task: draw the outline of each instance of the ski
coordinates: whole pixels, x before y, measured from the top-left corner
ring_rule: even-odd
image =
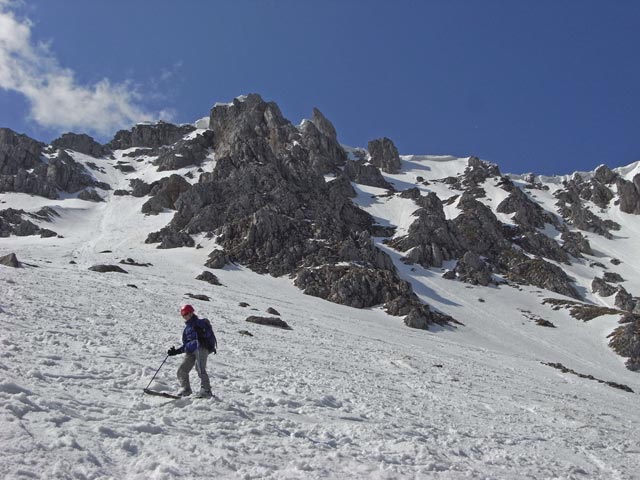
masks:
[[[172,399],[179,399],[183,397],[180,397],[180,396],[164,392],[161,392],[153,390],[146,388],[148,389],[143,389],[144,393],[155,396],[159,396]]]

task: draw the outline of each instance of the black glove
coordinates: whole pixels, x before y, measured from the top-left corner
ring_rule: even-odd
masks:
[[[174,356],[179,354],[179,351],[174,347],[176,346],[172,346],[167,352],[168,355],[170,356]]]

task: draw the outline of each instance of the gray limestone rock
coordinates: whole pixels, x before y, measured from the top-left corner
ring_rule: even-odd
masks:
[[[451,222],[456,229],[458,242],[465,251],[471,251],[483,256],[491,258],[503,250],[510,248],[510,243],[505,237],[502,223],[498,220],[489,207],[486,206],[465,192],[461,197],[457,207],[463,212]]]
[[[246,320],[247,322],[262,325],[275,327],[287,330],[293,330],[286,322],[279,318],[275,317],[267,317],[253,316],[249,316]]]
[[[217,276],[212,273],[208,271],[203,271],[203,272],[195,278],[198,280],[204,281],[213,285],[219,286],[221,284]]]
[[[100,265],[96,265],[89,267],[89,270],[101,273],[113,272],[118,273],[123,273],[127,274],[128,272],[122,268],[116,265],[102,264],[98,264]]]
[[[189,190],[191,186],[184,178],[176,174],[170,176],[162,179],[154,184],[150,192],[152,196],[148,201],[144,203],[141,209],[142,213],[155,215],[161,213],[166,209],[170,209],[174,210],[176,208],[175,204],[182,193]]]
[[[183,247],[195,247],[195,242],[189,234],[183,231],[175,230],[170,224],[159,231],[149,234],[144,243],[160,243],[157,247],[159,249],[167,249]]]
[[[474,188],[483,183],[489,178],[494,177],[500,177],[501,175],[498,166],[492,163],[483,161],[477,157],[471,156],[468,161],[467,166],[463,175],[462,185],[467,189]]]
[[[640,318],[634,317],[633,321],[624,324],[616,328],[607,338],[610,338],[609,345],[612,348],[620,355],[624,357],[628,357],[627,368],[634,371],[640,371]]]
[[[594,177],[597,181],[607,185],[609,184],[613,184],[616,180],[618,178],[618,174],[614,172],[605,165],[601,165],[597,167],[594,173]]]
[[[462,247],[458,239],[458,232],[451,222],[447,221],[442,203],[435,193],[431,192],[418,200],[418,204],[422,207],[413,214],[418,218],[410,225],[407,235],[395,239],[389,242],[390,247],[403,252],[408,252],[403,259],[406,263],[413,264],[417,263],[427,268],[433,266],[438,267],[442,266],[443,261],[454,259],[463,253]]]
[[[626,213],[635,214],[640,214],[640,173],[634,176],[634,177],[632,182],[619,178],[616,180],[620,210]]]
[[[321,267],[301,270],[295,279],[294,284],[303,290],[305,294],[322,298],[337,303],[357,308],[366,308],[394,301],[399,297],[406,298],[409,304],[418,305],[419,303],[409,284],[399,279],[394,272],[361,267],[356,265],[325,265]]]
[[[569,223],[581,230],[593,232],[608,238],[613,238],[609,230],[620,230],[620,225],[610,220],[604,220],[597,216],[592,211],[585,207],[583,200],[585,188],[589,188],[579,175],[575,174],[571,180],[564,183],[564,189],[554,193],[558,201],[556,205],[561,216]]]
[[[138,198],[143,197],[147,195],[152,191],[153,185],[147,183],[142,180],[138,179],[129,179],[131,190],[132,188],[131,195]]]
[[[523,192],[520,188],[514,186],[508,197],[501,202],[497,207],[497,212],[508,214],[514,213],[513,219],[517,224],[529,230],[534,229],[544,228],[545,223],[556,223],[555,217],[545,212],[543,208],[529,198],[527,194]]]
[[[397,149],[393,141],[385,137],[384,138],[373,140],[368,142],[368,150],[370,154],[370,163],[387,173],[398,173],[401,168],[401,160]]]
[[[508,280],[518,283],[522,283],[535,286],[577,299],[581,299],[580,295],[574,286],[572,280],[561,268],[547,262],[540,258],[530,258],[521,252],[514,250],[504,250],[498,259],[498,264],[501,271],[505,273]]]
[[[348,161],[345,166],[344,172],[350,180],[358,184],[371,186],[393,190],[392,185],[387,182],[382,175],[378,167],[358,161]]]
[[[583,234],[579,232],[573,232],[565,228],[560,238],[563,240],[562,248],[571,255],[576,258],[581,258],[583,253],[589,255],[593,254],[589,241],[585,238]]]
[[[610,285],[604,280],[600,278],[596,277],[592,282],[591,287],[592,292],[599,295],[603,297],[607,297],[613,295],[617,290],[616,288]]]
[[[43,229],[23,217],[28,216],[39,221],[50,221],[51,216],[59,216],[56,212],[48,207],[46,207],[35,213],[28,213],[22,210],[10,209],[0,210],[0,237],[7,237],[11,235],[22,236],[40,235],[41,237],[45,238],[57,235],[56,232],[47,229]]]
[[[230,261],[226,254],[221,250],[214,250],[208,255],[208,259],[205,264],[208,268],[217,269],[221,269],[225,267]]]
[[[41,156],[45,146],[43,143],[36,141],[25,135],[19,134],[7,128],[0,128],[0,176],[9,175],[17,175],[19,172],[36,168],[42,164]]]
[[[618,286],[615,294],[614,301],[614,305],[621,310],[632,312],[634,309],[636,303],[631,294],[622,286]]]
[[[93,189],[85,189],[78,194],[78,198],[82,200],[90,201],[95,202],[104,202],[104,199]]]
[[[0,257],[0,265],[2,265],[14,268],[19,268],[22,266],[15,253],[11,253],[7,255],[5,255]]]
[[[154,124],[139,124],[135,126],[130,130],[122,130],[117,132],[115,137],[105,146],[111,150],[124,149],[128,149],[134,147],[142,147],[155,148],[176,143],[186,135],[196,129],[191,125],[184,125],[178,126],[165,122],[161,121]]]
[[[68,149],[97,158],[106,156],[110,154],[110,150],[94,140],[93,138],[86,134],[64,133],[62,136],[52,141],[51,146],[55,149]]]
[[[199,166],[214,146],[214,133],[210,131],[206,131],[201,134],[187,140],[181,140],[167,148],[163,149],[159,156],[153,163],[158,166],[158,171],[177,170],[189,166]]]
[[[491,268],[479,255],[473,252],[466,252],[463,256],[457,263],[455,270],[457,277],[464,282],[474,285],[486,286],[492,284],[496,284],[493,280]]]
[[[311,121],[307,121],[303,122],[300,128],[302,143],[309,153],[309,159],[312,169],[321,174],[333,173],[346,163],[347,159],[347,154],[337,140],[337,135],[334,127],[324,116],[318,109],[314,108]]]
[[[569,257],[569,253],[552,238],[537,231],[529,230],[524,231],[517,231],[513,243],[517,245],[527,252],[531,254],[549,259],[561,263],[570,264]]]
[[[603,275],[603,280],[607,282],[611,282],[616,283],[623,282],[625,281],[623,277],[619,274],[614,272],[605,272]]]

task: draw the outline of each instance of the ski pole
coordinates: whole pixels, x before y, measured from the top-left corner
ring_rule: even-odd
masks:
[[[169,356],[167,353],[167,355],[160,366],[156,371],[151,380],[147,386],[144,390],[147,390],[151,384],[162,367],[168,358]]]

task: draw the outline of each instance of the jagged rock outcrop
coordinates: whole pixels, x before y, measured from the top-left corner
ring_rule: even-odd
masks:
[[[214,250],[208,255],[208,259],[205,264],[208,268],[217,269],[221,269],[225,267],[230,261],[230,260],[223,250]]]
[[[582,233],[571,231],[563,224],[561,238],[563,242],[562,247],[569,254],[576,258],[582,257],[582,254],[592,255],[593,253],[589,242]]]
[[[627,368],[633,371],[640,371],[640,317],[633,317],[633,320],[618,327],[607,337],[610,338],[609,346],[615,350],[620,355],[624,357],[628,357],[626,364]]]
[[[585,185],[580,175],[574,174],[573,178],[569,181],[563,182],[565,189],[554,193],[558,201],[556,204],[559,213],[564,218],[566,222],[581,230],[592,232],[603,236],[607,238],[612,238],[610,230],[620,230],[620,225],[610,220],[604,220],[597,216],[592,211],[585,207],[582,201],[584,196]]]
[[[485,182],[488,178],[501,176],[498,166],[492,163],[483,161],[477,157],[471,156],[468,161],[467,166],[463,175],[462,185],[467,189],[472,189],[476,188],[481,184]]]
[[[58,198],[58,190],[70,193],[75,193],[87,187],[110,188],[107,184],[95,181],[83,166],[75,161],[65,150],[59,150],[56,156],[44,162],[42,154],[45,145],[24,135],[19,135],[8,129],[0,129],[0,192],[16,192],[32,194],[53,199]]]
[[[304,121],[301,126],[301,141],[304,146],[309,152],[309,159],[312,169],[318,173],[323,174],[334,173],[347,162],[347,154],[337,140],[337,134],[335,129],[331,122],[316,108],[314,108],[311,121]]]
[[[45,145],[41,142],[36,141],[25,135],[19,134],[8,128],[0,128],[0,176],[11,175],[16,175],[22,171],[36,168],[42,163],[41,156]]]
[[[474,252],[480,255],[491,258],[494,257],[502,251],[510,248],[510,242],[505,238],[503,224],[499,221],[490,208],[478,201],[470,193],[464,192],[458,203],[458,208],[463,212],[451,221],[458,233],[457,237],[464,250]]]
[[[151,244],[157,243],[159,244],[157,248],[162,249],[169,249],[183,247],[195,247],[195,242],[189,234],[185,232],[177,230],[170,225],[168,225],[159,231],[150,233],[144,243]]]
[[[83,190],[79,193],[77,198],[82,200],[96,202],[104,202],[104,199],[93,189],[86,189],[84,190]]]
[[[594,179],[603,184],[608,185],[613,184],[619,176],[608,167],[605,165],[599,165],[594,172]]]
[[[385,180],[378,167],[370,164],[366,164],[361,161],[348,161],[345,166],[344,172],[350,180],[358,184],[371,186],[393,190],[392,185]]]
[[[572,280],[562,269],[539,258],[531,258],[522,253],[515,250],[506,250],[499,255],[498,264],[502,273],[503,271],[507,279],[511,281],[535,286],[577,299],[582,299],[576,288],[572,284]]]
[[[340,176],[334,181],[326,182],[322,174],[342,162],[337,145],[332,129],[316,110],[313,121],[303,124],[301,132],[283,117],[275,103],[263,101],[258,95],[253,94],[235,100],[229,105],[216,105],[211,112],[209,124],[213,132],[216,163],[214,171],[200,176],[199,182],[180,194],[175,203],[177,211],[171,223],[159,232],[149,235],[147,243],[162,242],[160,247],[185,246],[191,239],[190,234],[202,233],[215,234],[225,257],[248,266],[255,271],[276,276],[288,274],[296,277],[296,283],[311,294],[349,305],[369,305],[373,302],[395,304],[402,303],[396,296],[405,294],[390,257],[373,245],[371,234],[376,231],[372,217],[352,204],[353,191],[346,178]],[[221,259],[212,257],[207,264],[210,268]],[[416,308],[421,305],[416,296],[409,302]],[[346,263],[353,266],[345,270],[340,266]]]
[[[21,263],[18,259],[15,253],[11,253],[3,256],[0,256],[0,265],[2,265],[14,268],[21,268]]]
[[[11,235],[22,236],[39,235],[43,238],[57,236],[57,233],[51,230],[40,227],[23,217],[27,216],[40,221],[50,221],[52,216],[59,216],[54,210],[48,207],[46,207],[35,213],[28,213],[23,210],[19,210],[10,208],[0,211],[0,237],[7,237]]]
[[[633,181],[630,182],[619,177],[616,182],[619,201],[620,210],[626,213],[635,214],[640,214],[640,173],[634,176]]]
[[[370,156],[370,163],[387,173],[398,173],[401,168],[401,160],[397,149],[393,141],[385,137],[380,139],[376,139],[368,142],[368,149]]]
[[[603,275],[603,280],[607,282],[617,283],[625,281],[623,277],[619,274],[614,272],[605,272]]]
[[[632,312],[636,304],[636,302],[632,295],[622,286],[618,286],[615,294],[614,301],[614,305],[621,310]]]
[[[116,265],[103,264],[100,264],[89,267],[89,270],[101,273],[106,273],[111,272],[128,274],[128,272],[122,268]]]
[[[216,286],[220,286],[221,284],[217,276],[212,273],[208,271],[204,271],[195,278],[198,280],[200,280]]]
[[[156,182],[155,182],[149,193],[153,197],[142,205],[142,213],[155,215],[164,211],[164,209],[176,209],[175,204],[182,193],[189,190],[191,186],[181,175],[173,174]]]
[[[457,237],[458,233],[451,222],[447,221],[442,202],[435,193],[432,192],[416,201],[421,208],[412,214],[418,218],[410,225],[407,235],[394,239],[388,242],[391,247],[402,252],[408,252],[403,259],[407,264],[419,264],[425,267],[441,267],[444,261],[456,258],[462,254],[463,250]]]
[[[527,252],[534,255],[539,256],[565,264],[570,264],[569,257],[569,253],[552,238],[537,231],[526,230],[521,232],[517,228],[514,234],[513,243],[517,245]]]
[[[607,297],[612,295],[617,292],[617,288],[610,285],[603,279],[596,277],[592,282],[591,287],[592,293],[597,294],[603,297]]]
[[[214,146],[214,133],[210,131],[204,131],[204,132],[192,138],[180,140],[168,148],[161,149],[158,157],[153,164],[158,166],[158,171],[177,170],[189,166],[199,166]]]
[[[51,145],[55,150],[62,149],[67,149],[71,150],[98,158],[106,156],[111,153],[109,149],[94,140],[91,136],[85,134],[65,133],[62,136],[52,141]]]
[[[511,193],[497,207],[496,211],[500,213],[510,214],[514,214],[513,219],[515,223],[529,230],[544,228],[545,223],[557,224],[555,217],[547,212],[539,205],[530,199],[521,189],[517,187],[508,178],[501,182],[501,188]]]
[[[473,252],[466,252],[463,256],[457,263],[454,271],[458,279],[468,284],[485,286],[494,283],[491,268],[479,255]]]
[[[151,191],[155,184],[149,184],[139,179],[130,179],[129,181],[131,189],[131,195],[138,198],[143,197],[149,195]]]
[[[130,130],[122,130],[118,131],[112,140],[104,146],[112,150],[127,149],[137,147],[157,148],[162,146],[174,144],[187,134],[195,130],[195,127],[191,125],[182,125],[178,126],[165,122],[161,121],[154,124],[139,124],[135,126]]]

